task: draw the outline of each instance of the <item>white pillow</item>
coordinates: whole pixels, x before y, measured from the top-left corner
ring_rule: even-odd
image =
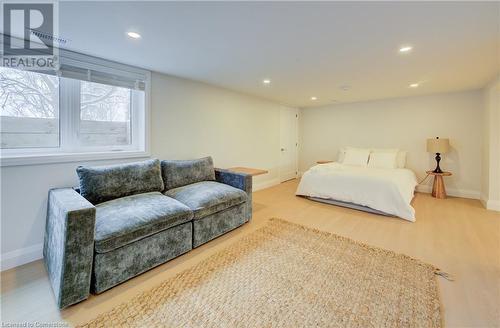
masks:
[[[367,149],[350,148],[350,147],[346,150],[344,159],[342,163],[348,165],[362,166],[366,167],[368,162],[369,154],[370,156],[370,151],[371,150]]]
[[[400,149],[392,148],[373,148],[372,147],[371,152],[398,152],[399,150]]]
[[[397,168],[405,168],[406,164],[407,152],[405,151],[400,151],[397,153],[396,162]]]
[[[396,159],[397,159],[398,152],[372,152],[370,155],[369,161],[368,163],[368,167],[373,168],[382,168],[393,169],[397,167],[397,163]]]
[[[372,154],[373,153],[377,152],[397,152],[396,163],[396,167],[399,168],[405,168],[406,166],[406,161],[407,153],[406,151],[402,151],[398,149],[394,149],[388,148],[386,149],[371,149]]]

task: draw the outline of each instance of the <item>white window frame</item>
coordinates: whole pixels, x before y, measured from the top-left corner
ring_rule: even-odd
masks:
[[[121,146],[102,146],[96,147],[86,146],[76,147],[77,143],[80,119],[80,101],[73,96],[81,92],[66,92],[61,95],[61,89],[79,86],[79,82],[71,85],[71,80],[59,79],[59,137],[60,143],[58,148],[34,148],[0,149],[0,166],[12,166],[72,162],[91,160],[96,160],[150,157],[150,115],[151,83],[151,72],[149,71],[118,63],[61,49],[60,54],[61,62],[69,62],[85,69],[92,69],[107,72],[120,71],[121,74],[141,75],[145,77],[144,102],[144,111],[131,110],[131,132],[132,144]],[[137,107],[139,100],[136,93],[131,92],[131,105]],[[63,110],[69,107],[73,110]]]

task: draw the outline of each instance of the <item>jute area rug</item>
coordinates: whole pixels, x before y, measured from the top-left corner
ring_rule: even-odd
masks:
[[[307,327],[441,327],[440,305],[435,267],[401,254],[365,245],[343,237],[311,229],[278,219],[271,219],[267,225],[236,242],[231,246],[159,285],[87,323],[85,327]]]

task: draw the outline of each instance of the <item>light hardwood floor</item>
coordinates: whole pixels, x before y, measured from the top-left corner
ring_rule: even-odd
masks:
[[[97,296],[91,296],[88,300],[60,312],[55,307],[52,292],[42,262],[38,261],[2,273],[1,294],[2,322],[29,321],[47,322],[64,321],[72,325],[85,322],[103,312],[160,283],[164,280],[189,267],[236,241],[243,236],[263,225],[270,217],[277,217],[301,224],[352,238],[359,241],[409,255],[435,265],[449,273],[456,279],[452,282],[439,278],[446,327],[500,327],[500,213],[485,210],[478,201],[458,198],[436,199],[427,194],[417,194],[413,202],[417,215],[417,221],[412,223],[396,218],[390,218],[315,202],[293,196],[298,182],[290,181],[274,187],[254,193],[254,216],[250,223],[182,256]]]

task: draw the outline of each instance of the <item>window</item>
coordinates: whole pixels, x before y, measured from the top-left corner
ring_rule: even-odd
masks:
[[[33,148],[52,148],[59,147],[59,82],[57,78],[52,76],[0,67],[0,116],[1,138],[0,149]]]
[[[147,107],[146,89],[149,81],[149,72],[65,51],[61,55],[61,68],[57,75],[0,67],[0,145],[2,165],[23,164],[22,158],[29,158],[29,162],[47,162],[44,158],[55,157],[48,162],[65,161],[63,157],[69,159],[81,159],[84,154],[88,159],[142,156],[147,156],[147,133],[146,129]],[[32,160],[37,156],[41,161]]]
[[[132,91],[128,89],[124,88],[89,82],[80,82],[80,112],[79,141],[81,145],[88,146],[103,146],[130,145],[132,140],[130,122]]]

